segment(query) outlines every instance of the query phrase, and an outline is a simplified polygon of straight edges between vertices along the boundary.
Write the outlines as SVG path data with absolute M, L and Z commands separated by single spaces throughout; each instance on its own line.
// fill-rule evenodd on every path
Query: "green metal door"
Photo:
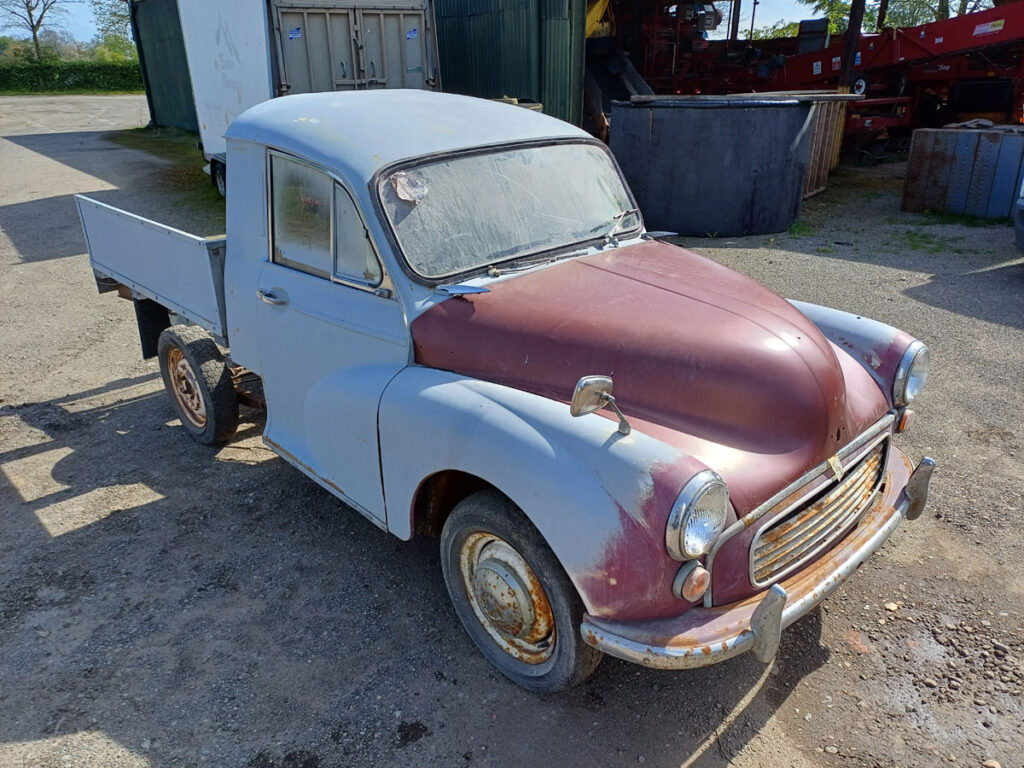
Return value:
M 540 101 L 546 113 L 577 124 L 581 121 L 586 0 L 435 0 L 435 10 L 443 90 L 485 98 L 510 97 Z
M 193 132 L 199 131 L 176 0 L 133 0 L 130 7 L 133 33 L 138 51 L 152 121 L 155 125 L 176 127 Z

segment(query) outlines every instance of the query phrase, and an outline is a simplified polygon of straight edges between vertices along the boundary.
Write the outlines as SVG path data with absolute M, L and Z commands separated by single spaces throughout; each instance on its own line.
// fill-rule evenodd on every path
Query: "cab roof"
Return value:
M 515 142 L 570 138 L 589 139 L 589 134 L 565 122 L 518 106 L 458 95 L 419 90 L 381 89 L 375 90 L 302 94 L 270 99 L 245 111 L 228 127 L 227 139 L 255 142 L 299 156 L 333 170 L 353 183 L 369 181 L 379 169 L 395 162 L 433 154 Z

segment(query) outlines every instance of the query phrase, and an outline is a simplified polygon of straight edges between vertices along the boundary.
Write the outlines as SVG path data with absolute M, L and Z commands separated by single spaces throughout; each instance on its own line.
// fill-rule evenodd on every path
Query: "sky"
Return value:
M 761 0 L 756 9 L 755 27 L 769 26 L 779 20 L 796 21 L 814 16 L 810 8 L 799 3 L 795 0 Z M 93 20 L 91 4 L 87 2 L 73 2 L 65 5 L 67 13 L 63 26 L 77 40 L 86 42 L 92 39 L 97 31 Z M 742 0 L 743 6 L 741 13 L 741 34 L 750 28 L 750 13 L 752 0 Z M 719 28 L 719 32 L 728 27 L 724 22 Z
M 91 4 L 86 2 L 65 4 L 67 15 L 63 25 L 66 30 L 76 39 L 82 42 L 88 42 L 94 37 L 96 31 Z

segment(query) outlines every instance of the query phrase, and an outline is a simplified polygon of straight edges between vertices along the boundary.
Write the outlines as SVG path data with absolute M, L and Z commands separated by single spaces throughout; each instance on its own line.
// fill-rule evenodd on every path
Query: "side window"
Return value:
M 272 245 L 273 261 L 289 267 L 326 278 L 330 277 L 332 268 L 331 221 L 333 180 L 325 174 L 311 167 L 279 155 L 271 155 L 272 199 Z
M 334 272 L 340 277 L 375 285 L 379 284 L 382 278 L 381 269 L 367 232 L 351 197 L 341 185 L 335 183 L 335 251 Z

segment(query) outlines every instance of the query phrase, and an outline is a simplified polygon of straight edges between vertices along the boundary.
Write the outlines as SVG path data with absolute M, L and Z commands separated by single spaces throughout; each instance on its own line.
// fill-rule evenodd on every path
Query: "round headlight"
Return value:
M 902 357 L 895 376 L 893 388 L 893 401 L 895 405 L 904 406 L 910 403 L 921 391 L 926 381 L 930 366 L 930 355 L 926 346 L 921 341 L 913 341 Z
M 718 474 L 710 470 L 704 470 L 693 477 L 684 488 L 673 505 L 666 530 L 666 546 L 671 557 L 680 561 L 696 558 L 708 552 L 723 529 L 727 518 L 729 503 L 729 493 L 726 484 Z

